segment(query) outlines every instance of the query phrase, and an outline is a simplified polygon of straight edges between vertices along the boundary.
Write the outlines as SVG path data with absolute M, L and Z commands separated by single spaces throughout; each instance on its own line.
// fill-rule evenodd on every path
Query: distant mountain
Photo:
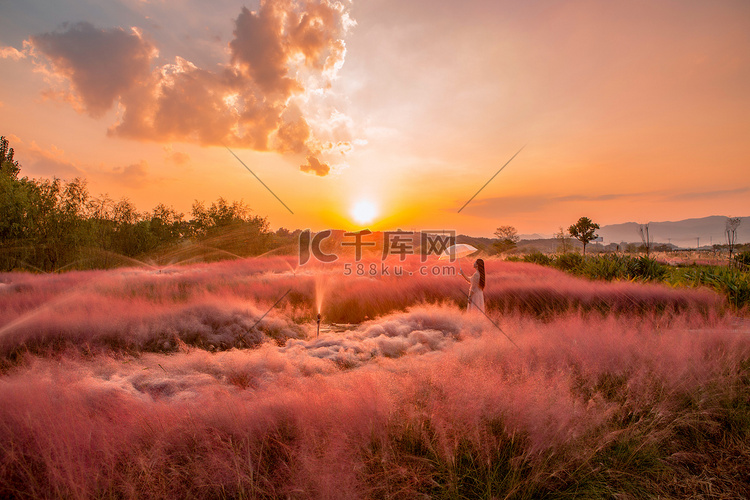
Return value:
M 679 247 L 695 248 L 698 244 L 702 247 L 712 244 L 721 244 L 726 243 L 725 227 L 727 216 L 711 216 L 707 217 L 665 222 L 649 222 L 649 232 L 651 240 L 656 243 L 670 243 Z M 613 243 L 641 243 L 641 238 L 639 230 L 640 224 L 635 222 L 603 226 L 597 233 L 604 238 L 604 244 Z M 742 221 L 737 231 L 737 243 L 743 243 L 750 242 L 750 217 L 741 217 Z
M 532 234 L 520 234 L 518 235 L 521 241 L 522 240 L 533 240 L 548 239 L 553 238 L 554 235 L 550 234 L 546 234 L 534 233 Z

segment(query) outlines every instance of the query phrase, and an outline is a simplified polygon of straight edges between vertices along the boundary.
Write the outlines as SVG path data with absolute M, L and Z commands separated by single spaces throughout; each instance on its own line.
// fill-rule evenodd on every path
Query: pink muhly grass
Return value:
M 614 451 L 624 447 L 631 458 L 646 450 L 667 450 L 657 460 L 684 474 L 679 457 L 691 435 L 721 435 L 723 424 L 748 394 L 743 382 L 750 357 L 750 337 L 724 311 L 716 294 L 629 283 L 594 284 L 537 266 L 488 260 L 488 317 L 463 313 L 462 295 L 467 283 L 454 277 L 352 278 L 315 267 L 289 272 L 286 260 L 276 257 L 265 271 L 260 260 L 187 266 L 172 274 L 75 273 L 59 276 L 11 276 L 13 291 L 3 290 L 13 307 L 3 308 L 0 343 L 4 356 L 25 344 L 29 352 L 20 362 L 5 364 L 0 383 L 0 496 L 93 498 L 256 497 L 411 497 L 453 492 L 477 496 L 543 496 L 603 473 L 599 464 L 617 458 Z M 312 322 L 318 293 L 324 293 L 323 316 L 357 324 L 313 338 Z M 626 463 L 614 465 L 609 477 L 638 477 L 641 471 Z M 677 487 L 649 484 L 651 494 L 673 495 Z M 255 326 L 255 322 L 290 288 L 289 297 Z M 739 454 L 750 451 L 740 443 L 726 449 Z M 249 340 L 252 349 L 233 343 L 239 335 Z M 725 478 L 730 487 L 742 488 L 741 481 Z M 544 309 L 550 297 L 560 305 Z

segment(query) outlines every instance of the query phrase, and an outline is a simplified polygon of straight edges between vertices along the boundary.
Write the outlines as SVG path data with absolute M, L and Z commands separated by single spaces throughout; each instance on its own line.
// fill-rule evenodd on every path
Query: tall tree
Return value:
M 576 224 L 570 226 L 568 230 L 571 235 L 572 236 L 580 241 L 583 245 L 583 255 L 585 255 L 586 245 L 591 241 L 598 237 L 596 230 L 601 228 L 598 224 L 594 223 L 587 217 L 581 217 Z
M 493 234 L 499 239 L 492 244 L 500 253 L 511 250 L 516 247 L 516 245 L 520 238 L 517 234 L 516 228 L 512 226 L 499 226 Z

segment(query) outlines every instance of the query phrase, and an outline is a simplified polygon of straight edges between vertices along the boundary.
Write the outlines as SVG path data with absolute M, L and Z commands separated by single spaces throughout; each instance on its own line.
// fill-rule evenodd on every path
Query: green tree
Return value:
M 596 230 L 601 228 L 598 224 L 594 223 L 587 217 L 581 217 L 576 224 L 570 226 L 568 230 L 571 236 L 579 240 L 583 245 L 583 255 L 585 256 L 586 245 L 591 241 L 598 237 Z
M 36 183 L 25 178 L 19 180 L 7 170 L 0 173 L 0 271 L 9 271 L 33 259 L 36 249 L 33 239 L 33 219 L 36 208 Z
M 14 152 L 6 138 L 3 135 L 0 139 L 0 270 L 10 270 L 19 265 L 20 261 L 28 259 L 28 255 L 33 251 L 33 244 L 27 240 L 28 236 L 28 223 L 29 213 L 32 208 L 32 187 L 26 179 L 17 179 L 20 168 L 17 161 L 13 159 Z
M 0 136 L 0 175 L 5 175 L 13 179 L 17 179 L 20 169 L 18 162 L 14 160 L 14 149 L 9 146 L 9 142 L 4 136 Z
M 140 213 L 132 202 L 126 199 L 115 202 L 105 195 L 95 198 L 90 197 L 85 180 L 78 178 L 68 182 L 57 179 L 37 179 L 19 178 L 20 167 L 6 137 L 0 137 L 0 270 L 9 271 L 19 267 L 47 271 L 54 271 L 82 267 L 108 267 L 133 262 L 133 257 L 141 256 L 164 245 L 174 245 L 188 237 L 198 237 L 204 246 L 233 255 L 261 254 L 274 244 L 267 219 L 256 215 L 242 202 L 228 202 L 222 198 L 207 208 L 197 201 L 193 207 L 193 220 L 187 221 L 171 207 L 160 204 L 150 212 Z
M 87 205 L 87 219 L 90 226 L 93 239 L 96 243 L 96 246 L 104 250 L 111 250 L 112 246 L 113 236 L 115 232 L 114 211 L 114 201 L 106 195 L 102 195 L 96 198 L 92 198 Z M 106 268 L 110 264 L 106 256 L 102 264 Z
M 190 222 L 191 235 L 197 238 L 207 247 L 237 255 L 256 255 L 265 252 L 271 242 L 270 226 L 267 218 L 251 215 L 251 210 L 242 201 L 229 203 L 224 198 L 220 198 L 207 209 L 203 202 L 195 201 L 192 207 L 192 214 L 193 218 Z
M 138 212 L 136 206 L 129 200 L 124 198 L 113 205 L 112 212 L 112 217 L 114 224 L 114 229 L 112 237 L 112 247 L 109 251 L 128 257 L 133 257 L 154 248 L 157 244 L 149 231 L 147 216 L 144 216 Z
M 81 258 L 81 250 L 96 244 L 87 215 L 88 193 L 85 180 L 77 178 L 69 182 L 65 182 L 58 179 L 36 181 L 30 230 L 35 241 L 35 246 L 39 252 L 36 258 L 36 267 L 51 271 L 67 265 Z
M 183 234 L 184 228 L 183 213 L 177 213 L 174 209 L 163 204 L 158 204 L 152 211 L 150 222 L 150 230 L 161 244 L 171 244 L 177 242 Z
M 509 251 L 515 248 L 520 238 L 517 234 L 517 230 L 512 226 L 502 226 L 497 228 L 494 234 L 498 240 L 492 243 L 498 253 Z
M 27 237 L 28 220 L 32 202 L 32 192 L 31 187 L 28 182 L 20 181 L 5 175 L 0 175 L 0 219 L 0 240 L 3 244 L 8 245 L 14 240 L 18 240 Z
M 230 226 L 237 226 L 252 219 L 250 216 L 250 209 L 241 201 L 229 204 L 224 198 L 220 197 L 215 203 L 212 203 L 210 207 L 206 208 L 203 202 L 195 201 L 192 207 L 192 214 L 193 218 L 192 223 L 195 235 L 199 237 L 210 237 L 226 231 Z

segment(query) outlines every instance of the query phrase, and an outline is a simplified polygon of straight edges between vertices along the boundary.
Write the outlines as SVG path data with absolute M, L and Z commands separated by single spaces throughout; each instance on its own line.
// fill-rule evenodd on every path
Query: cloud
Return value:
M 466 207 L 466 212 L 476 216 L 496 219 L 500 215 L 505 216 L 513 214 L 519 214 L 530 213 L 567 203 L 584 202 L 598 202 L 620 200 L 634 200 L 649 196 L 656 196 L 660 193 L 612 193 L 596 195 L 579 194 L 563 196 L 552 196 L 540 195 L 518 196 L 497 197 L 474 200 Z M 465 201 L 455 204 L 460 207 Z
M 118 183 L 132 187 L 139 187 L 145 185 L 149 177 L 148 168 L 148 164 L 144 159 L 138 163 L 125 166 L 116 167 L 101 171 L 100 175 L 113 180 Z
M 353 24 L 343 3 L 326 0 L 262 0 L 257 11 L 242 8 L 234 23 L 233 39 L 228 43 L 228 62 L 211 70 L 202 68 L 178 56 L 173 62 L 157 65 L 158 50 L 136 29 L 99 29 L 88 23 L 76 23 L 62 31 L 33 36 L 27 43 L 39 69 L 47 75 L 50 82 L 62 81 L 64 85 L 54 85 L 44 96 L 66 102 L 94 117 L 100 117 L 118 103 L 119 118 L 108 130 L 108 135 L 146 141 L 169 142 L 195 142 L 205 145 L 224 145 L 314 157 L 302 170 L 326 176 L 331 167 L 316 158 L 320 155 L 348 151 L 339 144 L 350 142 L 329 139 L 331 127 L 348 140 L 351 134 L 341 130 L 350 126 L 339 111 L 326 113 L 335 123 L 327 125 L 314 115 L 315 96 L 325 95 L 343 63 L 346 52 L 344 37 Z M 293 100 L 298 97 L 306 103 L 302 111 Z M 305 112 L 314 117 L 315 128 L 305 116 Z M 8 47 L 8 57 L 17 57 Z
M 626 198 L 641 197 L 647 195 L 644 193 L 633 193 L 629 194 L 614 194 L 592 195 L 572 195 L 557 197 L 555 197 L 551 200 L 560 202 L 583 201 L 611 201 Z
M 562 196 L 553 196 L 537 195 L 497 197 L 474 200 L 466 208 L 465 212 L 476 216 L 495 219 L 500 215 L 504 216 L 516 214 L 532 213 L 543 209 L 558 208 L 562 205 L 568 203 L 603 202 L 615 201 L 624 202 L 637 202 L 642 203 L 644 199 L 652 203 L 660 202 L 669 203 L 702 200 L 720 200 L 750 192 L 750 187 L 739 187 L 734 189 L 710 191 L 704 192 L 678 192 L 674 190 L 658 190 L 646 192 L 628 193 L 584 194 L 577 194 Z M 457 200 L 455 205 L 459 207 L 465 202 Z
M 84 178 L 104 178 L 131 187 L 136 187 L 145 185 L 147 181 L 152 182 L 160 181 L 149 177 L 149 170 L 147 161 L 142 161 L 129 165 L 112 167 L 83 165 L 69 159 L 63 150 L 53 145 L 46 149 L 41 147 L 34 141 L 27 145 L 20 138 L 10 135 L 9 139 L 19 147 L 23 149 L 23 155 L 25 159 L 22 172 L 37 176 L 70 180 L 77 177 Z
M 750 187 L 740 187 L 740 188 L 724 190 L 720 190 L 701 192 L 678 193 L 673 195 L 668 198 L 671 201 L 691 201 L 702 200 L 721 199 L 727 197 L 746 193 L 750 192 Z
M 297 120 L 284 123 L 279 129 L 276 136 L 277 142 L 277 149 L 282 152 L 290 151 L 296 153 L 302 153 L 308 150 L 306 144 L 310 136 L 310 129 L 308 124 L 304 118 L 300 117 Z
M 251 12 L 244 6 L 235 23 L 234 39 L 229 43 L 232 63 L 238 65 L 241 73 L 260 87 L 266 95 L 286 98 L 293 93 L 302 90 L 302 85 L 288 75 L 288 62 L 292 54 L 293 47 L 280 35 L 285 31 L 284 14 L 288 6 L 283 2 L 262 2 L 258 12 Z
M 11 59 L 17 61 L 26 57 L 25 53 L 14 48 L 15 47 L 0 47 L 0 58 L 5 59 Z
M 243 142 L 232 136 L 231 132 L 243 118 L 230 104 L 227 98 L 236 92 L 237 82 L 229 77 L 225 79 L 215 73 L 198 68 L 188 61 L 178 57 L 174 64 L 165 65 L 152 75 L 149 85 L 139 87 L 127 95 L 122 96 L 121 105 L 124 109 L 121 120 L 109 129 L 110 135 L 142 140 L 152 140 L 160 142 L 195 141 L 207 145 L 217 145 L 223 142 L 237 143 L 265 151 L 269 128 L 262 116 L 253 123 L 245 123 L 246 136 Z M 265 126 L 259 140 L 253 132 L 259 126 Z
M 54 146 L 49 149 L 43 149 L 37 143 L 32 141 L 28 147 L 24 152 L 24 159 L 23 169 L 24 173 L 28 172 L 33 175 L 39 175 L 51 178 L 53 177 L 67 179 L 71 179 L 77 177 L 84 177 L 85 173 L 81 168 L 65 158 L 64 151 Z M 23 142 L 16 138 L 13 143 L 23 147 Z
M 330 166 L 326 163 L 319 161 L 316 157 L 312 156 L 306 156 L 307 163 L 300 166 L 300 170 L 304 172 L 312 173 L 319 176 L 326 176 L 330 171 Z
M 476 200 L 474 200 L 466 206 L 464 212 L 476 216 L 491 218 L 495 218 L 511 214 L 532 213 L 549 205 L 553 202 L 551 197 L 540 195 L 533 195 L 529 196 L 518 196 L 498 197 Z M 456 207 L 461 207 L 465 202 L 456 200 Z M 452 212 L 458 208 L 451 208 Z
M 110 109 L 117 98 L 127 93 L 130 89 L 147 81 L 149 77 L 151 61 L 157 54 L 155 47 L 143 38 L 135 28 L 129 32 L 119 28 L 100 30 L 88 23 L 82 22 L 70 26 L 67 31 L 41 34 L 30 38 L 30 43 L 34 51 L 44 56 L 40 61 L 49 64 L 51 72 L 69 79 L 75 97 L 81 100 L 85 111 L 95 118 L 101 116 Z
M 186 165 L 190 160 L 190 155 L 184 152 L 174 151 L 171 145 L 164 148 L 166 155 L 166 160 L 171 162 L 179 166 Z

